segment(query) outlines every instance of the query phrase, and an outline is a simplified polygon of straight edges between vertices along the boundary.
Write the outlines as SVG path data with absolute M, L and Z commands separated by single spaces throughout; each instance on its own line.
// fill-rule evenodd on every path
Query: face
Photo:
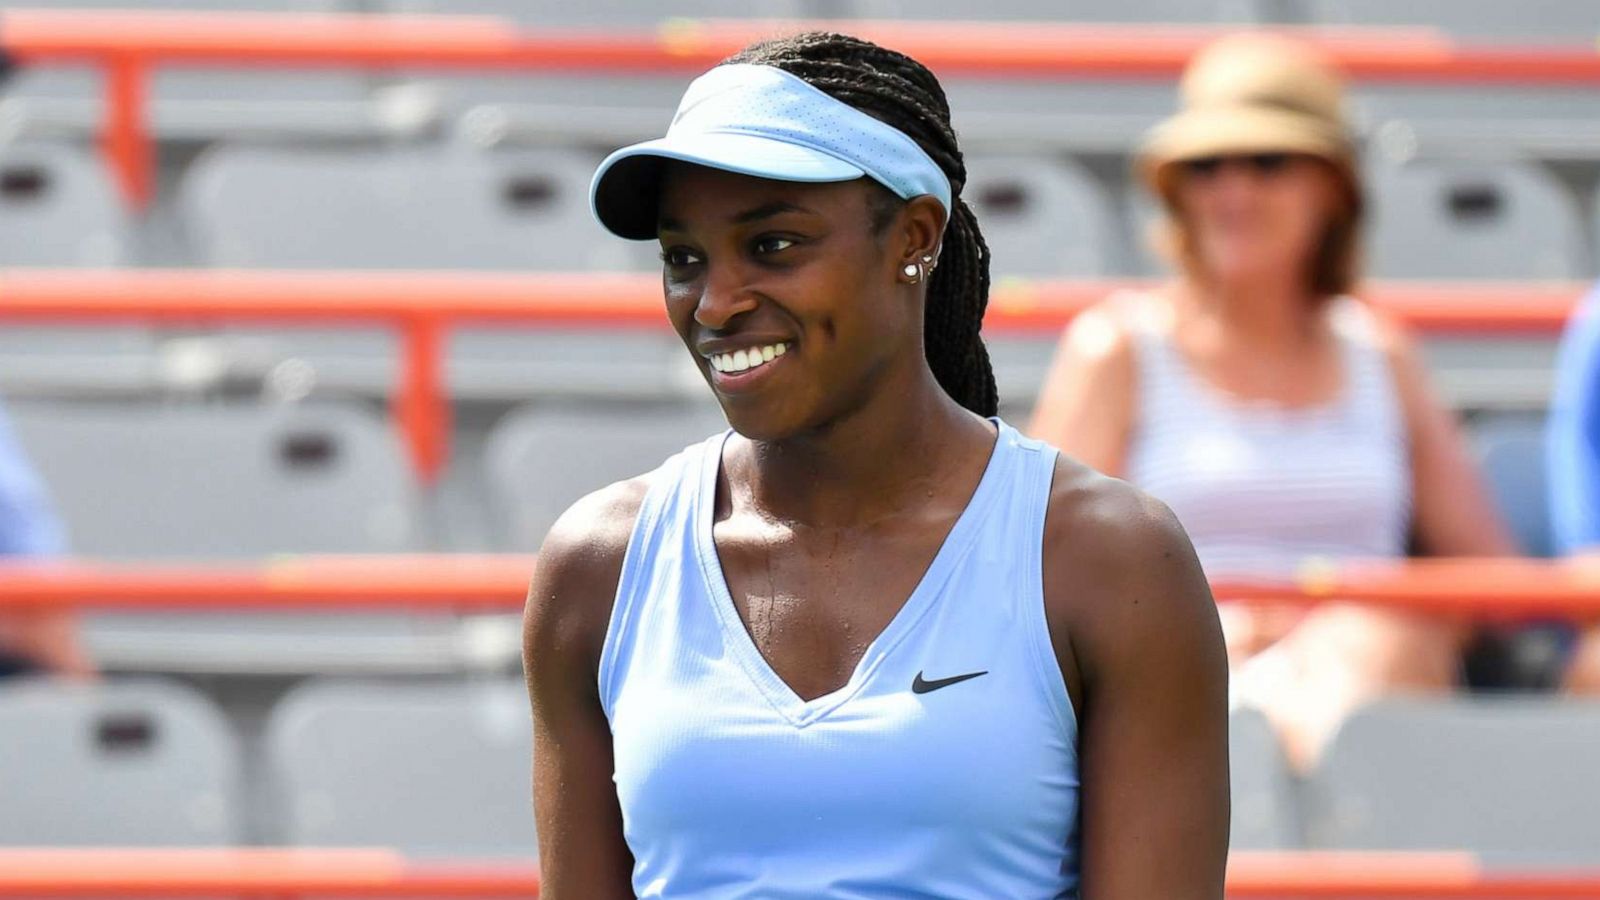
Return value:
M 887 228 L 874 228 L 874 192 L 882 190 L 864 180 L 823 184 L 801 184 L 766 180 L 684 164 L 672 164 L 664 178 L 659 214 L 665 295 L 669 316 L 736 430 L 753 439 L 776 440 L 822 426 L 865 405 L 888 372 L 912 362 L 923 365 L 920 292 L 898 275 L 919 229 L 906 227 L 907 211 L 901 210 Z
M 1185 163 L 1177 196 L 1193 234 L 1200 263 L 1211 277 L 1224 281 L 1249 280 L 1286 273 L 1301 277 L 1331 214 L 1338 184 L 1323 164 L 1309 157 L 1281 153 L 1200 159 Z

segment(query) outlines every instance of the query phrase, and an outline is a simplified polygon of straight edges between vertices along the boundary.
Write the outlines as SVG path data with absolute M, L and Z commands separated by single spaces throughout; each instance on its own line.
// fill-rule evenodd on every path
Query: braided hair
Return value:
M 971 210 L 961 197 L 967 171 L 951 122 L 948 102 L 940 84 L 928 69 L 908 56 L 861 39 L 835 33 L 811 32 L 752 44 L 724 62 L 770 65 L 798 77 L 837 100 L 862 111 L 909 135 L 942 170 L 951 183 L 954 208 L 946 232 L 940 259 L 927 286 L 924 345 L 929 365 L 942 389 L 968 409 L 987 417 L 997 413 L 998 396 L 990 360 L 979 332 L 990 289 L 990 253 Z M 899 198 L 884 190 L 886 202 L 900 203 Z M 886 215 L 874 217 L 882 228 L 890 219 Z

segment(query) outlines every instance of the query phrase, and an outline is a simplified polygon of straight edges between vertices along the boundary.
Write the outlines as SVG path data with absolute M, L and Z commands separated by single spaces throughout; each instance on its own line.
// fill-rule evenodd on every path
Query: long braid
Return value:
M 769 65 L 791 73 L 838 100 L 855 107 L 906 133 L 939 165 L 951 183 L 954 206 L 938 264 L 928 284 L 924 334 L 925 353 L 939 385 L 963 406 L 986 417 L 997 414 L 998 395 L 988 353 L 979 333 L 990 290 L 990 254 L 973 213 L 961 197 L 967 170 L 951 124 L 948 102 L 941 85 L 928 69 L 908 56 L 860 39 L 836 33 L 811 32 L 754 44 L 725 62 Z

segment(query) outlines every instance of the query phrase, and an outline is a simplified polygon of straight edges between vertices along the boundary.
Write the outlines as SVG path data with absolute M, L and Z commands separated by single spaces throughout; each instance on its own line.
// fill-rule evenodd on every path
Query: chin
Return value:
M 776 442 L 791 438 L 807 430 L 805 418 L 774 404 L 747 403 L 718 396 L 719 403 L 730 427 L 748 440 L 763 442 Z

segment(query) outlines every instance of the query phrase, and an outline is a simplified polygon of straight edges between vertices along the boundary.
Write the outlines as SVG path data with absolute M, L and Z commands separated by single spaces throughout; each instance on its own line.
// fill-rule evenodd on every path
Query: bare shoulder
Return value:
M 1062 336 L 1061 349 L 1087 367 L 1116 370 L 1126 368 L 1131 371 L 1135 317 L 1140 315 L 1145 298 L 1120 292 L 1105 298 L 1075 316 Z
M 1058 461 L 1049 504 L 1043 544 L 1043 572 L 1047 615 L 1058 650 L 1068 645 L 1072 660 L 1087 681 L 1099 661 L 1131 643 L 1140 643 L 1153 630 L 1200 625 L 1214 628 L 1217 612 L 1190 540 L 1169 507 L 1125 481 L 1105 476 L 1063 454 Z
M 649 487 L 648 475 L 612 484 L 577 501 L 554 524 L 539 551 L 524 610 L 524 648 L 529 659 L 555 654 L 585 666 L 598 660 L 632 530 Z

